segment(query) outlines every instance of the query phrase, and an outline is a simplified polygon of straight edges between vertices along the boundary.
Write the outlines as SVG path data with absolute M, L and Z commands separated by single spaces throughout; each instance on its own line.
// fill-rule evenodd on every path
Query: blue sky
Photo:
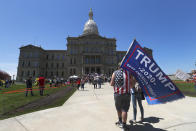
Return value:
M 0 0 L 0 61 L 0 69 L 6 71 L 12 75 L 16 75 L 19 53 L 19 48 L 20 46 L 29 44 L 40 45 L 45 49 L 66 49 L 66 37 L 71 36 L 77 37 L 82 33 L 85 22 L 88 20 L 88 13 L 91 7 L 93 10 L 95 23 L 97 23 L 100 35 L 117 39 L 117 50 L 122 50 L 126 51 L 130 45 L 131 41 L 135 38 L 143 46 L 153 49 L 153 55 L 155 60 L 165 73 L 170 74 L 176 73 L 177 68 L 189 73 L 192 69 L 195 69 L 196 55 L 196 1 L 194 0 Z

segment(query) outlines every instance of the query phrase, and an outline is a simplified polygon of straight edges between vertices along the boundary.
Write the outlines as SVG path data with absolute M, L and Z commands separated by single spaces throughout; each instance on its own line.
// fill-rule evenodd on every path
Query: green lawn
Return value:
M 2 94 L 5 92 L 7 92 L 15 90 L 20 90 L 25 89 L 25 85 L 24 84 L 22 85 L 14 85 L 11 87 L 6 89 L 1 87 L 2 90 L 0 90 L 0 119 L 3 119 L 10 117 L 17 115 L 18 115 L 22 114 L 39 110 L 44 109 L 45 109 L 62 105 L 74 92 L 76 90 L 71 91 L 69 95 L 68 93 L 65 97 L 58 100 L 53 103 L 53 104 L 46 107 L 40 107 L 39 109 L 35 109 L 26 111 L 10 116 L 3 116 L 3 118 L 2 117 L 1 115 L 9 111 L 13 111 L 12 110 L 24 105 L 28 104 L 30 102 L 41 99 L 48 96 L 49 95 L 59 91 L 63 89 L 68 87 L 55 88 L 51 88 L 48 86 L 47 85 L 44 91 L 45 96 L 40 96 L 38 90 L 37 91 L 33 91 L 34 95 L 35 96 L 31 96 L 29 91 L 28 97 L 25 97 L 25 92 L 19 92 L 7 94 Z M 37 88 L 32 88 L 34 89 L 39 89 Z
M 190 83 L 180 82 L 174 82 L 184 95 L 189 96 L 196 97 L 196 89 L 194 87 L 194 83 Z
M 34 91 L 34 96 L 30 96 L 30 91 L 28 97 L 25 97 L 25 92 L 17 92 L 8 94 L 4 94 L 2 93 L 7 92 L 15 90 L 20 90 L 25 89 L 25 85 L 24 84 L 22 85 L 14 85 L 9 88 L 6 89 L 1 87 L 0 94 L 0 119 L 3 119 L 31 112 L 39 110 L 45 109 L 62 105 L 75 91 L 75 89 L 71 90 L 70 93 L 66 94 L 64 98 L 58 99 L 53 103 L 50 105 L 42 107 L 35 109 L 26 110 L 23 112 L 19 112 L 19 113 L 7 116 L 3 116 L 3 118 L 1 115 L 9 111 L 13 110 L 30 102 L 41 99 L 48 96 L 47 95 L 47 94 L 50 95 L 68 87 L 55 88 L 51 88 L 47 86 L 46 87 L 44 93 L 46 95 L 42 96 L 39 95 L 39 91 Z M 194 83 L 176 82 L 174 82 L 184 95 L 189 96 L 196 97 L 196 91 L 194 87 Z M 33 89 L 37 89 L 39 88 L 35 88 Z

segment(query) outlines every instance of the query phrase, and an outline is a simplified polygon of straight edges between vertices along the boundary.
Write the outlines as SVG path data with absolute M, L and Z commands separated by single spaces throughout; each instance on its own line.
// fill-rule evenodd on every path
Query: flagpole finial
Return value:
M 136 37 L 134 37 L 134 41 L 136 41 Z

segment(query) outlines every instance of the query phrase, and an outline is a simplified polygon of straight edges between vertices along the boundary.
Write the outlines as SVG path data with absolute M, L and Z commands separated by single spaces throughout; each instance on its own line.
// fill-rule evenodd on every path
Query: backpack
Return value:
M 114 82 L 116 87 L 122 87 L 124 84 L 124 80 L 123 71 L 121 68 L 119 71 L 118 69 L 115 73 L 115 78 Z

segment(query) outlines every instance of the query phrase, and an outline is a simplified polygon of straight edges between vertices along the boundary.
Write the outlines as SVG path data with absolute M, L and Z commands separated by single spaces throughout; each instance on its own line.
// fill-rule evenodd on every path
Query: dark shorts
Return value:
M 114 97 L 116 109 L 118 111 L 128 112 L 130 105 L 130 94 L 120 94 L 122 95 L 118 94 L 114 94 Z

